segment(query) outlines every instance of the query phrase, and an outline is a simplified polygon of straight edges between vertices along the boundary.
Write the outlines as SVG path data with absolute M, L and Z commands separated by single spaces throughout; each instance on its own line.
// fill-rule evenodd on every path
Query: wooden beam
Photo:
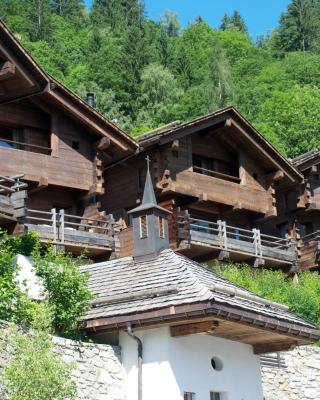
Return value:
M 53 112 L 51 118 L 51 144 L 50 142 L 51 149 L 51 156 L 54 157 L 58 157 L 59 153 L 59 138 L 58 134 L 59 130 L 58 121 L 58 117 L 57 113 Z
M 268 178 L 273 181 L 279 181 L 283 179 L 284 177 L 284 172 L 281 170 L 276 170 L 278 171 L 268 174 Z
M 96 150 L 102 151 L 106 149 L 111 146 L 111 142 L 110 138 L 106 137 L 103 137 L 103 138 L 95 143 L 95 146 Z
M 212 332 L 216 329 L 218 325 L 218 321 L 202 321 L 204 322 L 186 324 L 173 326 L 170 327 L 170 332 L 172 337 L 177 337 L 184 336 L 201 333 Z
M 258 355 L 268 353 L 283 351 L 288 351 L 292 350 L 298 345 L 298 341 L 277 341 L 279 342 L 274 342 L 257 344 L 253 345 L 253 348 L 254 354 Z
M 10 78 L 15 75 L 15 65 L 9 61 L 6 61 L 0 70 L 0 81 L 6 80 Z
M 39 181 L 38 185 L 34 188 L 30 190 L 29 189 L 29 194 L 33 194 L 48 187 L 48 177 L 45 176 L 41 176 L 39 180 Z

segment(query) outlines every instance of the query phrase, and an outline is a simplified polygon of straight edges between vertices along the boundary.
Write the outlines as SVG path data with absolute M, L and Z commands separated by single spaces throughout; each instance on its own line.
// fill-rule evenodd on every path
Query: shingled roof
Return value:
M 319 163 L 320 161 L 320 151 L 316 149 L 307 152 L 297 157 L 292 160 L 292 164 L 297 168 L 303 171 L 304 169 L 309 168 L 312 163 Z
M 167 248 L 155 260 L 137 263 L 132 257 L 128 257 L 106 262 L 81 267 L 81 272 L 90 272 L 89 288 L 96 298 L 93 303 L 93 307 L 85 314 L 85 320 L 90 327 L 90 320 L 104 319 L 104 323 L 114 322 L 116 317 L 120 321 L 130 320 L 131 316 L 146 312 L 159 310 L 177 306 L 197 304 L 201 303 L 209 307 L 229 306 L 233 309 L 235 314 L 242 311 L 257 315 L 261 319 L 265 317 L 279 326 L 285 326 L 294 325 L 303 336 L 314 340 L 318 338 L 317 326 L 288 311 L 286 307 L 276 303 L 268 301 L 248 291 L 221 277 L 199 264 Z

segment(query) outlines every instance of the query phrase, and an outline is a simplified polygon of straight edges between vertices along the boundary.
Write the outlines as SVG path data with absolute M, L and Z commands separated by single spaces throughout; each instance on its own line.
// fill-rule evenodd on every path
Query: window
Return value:
M 286 238 L 287 231 L 286 227 L 287 229 L 287 222 L 277 225 L 278 233 L 279 231 L 279 236 L 282 238 Z
M 175 158 L 179 158 L 179 152 L 176 150 L 172 150 L 172 156 Z
M 160 238 L 164 238 L 165 236 L 165 229 L 164 218 L 160 216 L 159 217 L 159 234 Z
M 72 148 L 76 150 L 79 150 L 79 142 L 77 141 L 72 141 Z
M 213 369 L 217 371 L 221 371 L 223 368 L 223 364 L 221 360 L 217 357 L 212 357 L 211 361 L 211 365 Z
M 195 393 L 189 392 L 184 392 L 184 400 L 196 400 L 196 396 Z
M 14 147 L 13 143 L 11 143 L 13 140 L 13 133 L 11 129 L 0 129 L 0 147 L 14 148 L 12 147 Z
M 313 233 L 313 224 L 309 222 L 307 222 L 300 225 L 300 234 L 302 237 L 310 234 Z
M 221 393 L 215 392 L 210 392 L 210 400 L 222 400 Z
M 147 216 L 145 214 L 144 216 L 140 216 L 140 238 L 147 238 L 148 236 Z
M 223 179 L 227 176 L 239 178 L 239 167 L 236 163 L 232 163 L 225 161 L 219 160 L 197 155 L 193 155 L 193 163 L 194 171 L 205 175 L 219 177 Z

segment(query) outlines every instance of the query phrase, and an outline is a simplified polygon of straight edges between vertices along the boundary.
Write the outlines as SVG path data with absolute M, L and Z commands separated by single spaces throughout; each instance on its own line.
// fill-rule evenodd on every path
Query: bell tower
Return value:
M 151 260 L 157 257 L 162 250 L 169 248 L 168 225 L 168 217 L 169 211 L 157 205 L 155 194 L 151 178 L 149 165 L 150 163 L 149 155 L 146 159 L 147 161 L 147 172 L 143 196 L 142 203 L 128 213 L 132 216 L 133 231 L 134 249 L 133 255 L 136 262 Z

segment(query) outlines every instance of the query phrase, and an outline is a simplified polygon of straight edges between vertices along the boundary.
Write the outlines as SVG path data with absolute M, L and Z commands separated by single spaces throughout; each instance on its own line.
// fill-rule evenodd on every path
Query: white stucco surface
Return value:
M 141 331 L 136 333 L 141 339 L 143 343 L 143 400 L 183 400 L 184 391 L 196 393 L 196 400 L 210 400 L 210 391 L 223 393 L 220 400 L 263 400 L 259 358 L 253 354 L 251 346 L 203 334 L 193 335 L 177 338 L 171 338 L 169 328 L 164 328 Z M 122 349 L 122 358 L 125 371 L 125 388 L 127 400 L 137 400 L 137 343 L 125 333 L 120 333 L 120 345 Z M 223 370 L 215 371 L 211 365 L 211 357 L 217 357 L 223 362 Z

